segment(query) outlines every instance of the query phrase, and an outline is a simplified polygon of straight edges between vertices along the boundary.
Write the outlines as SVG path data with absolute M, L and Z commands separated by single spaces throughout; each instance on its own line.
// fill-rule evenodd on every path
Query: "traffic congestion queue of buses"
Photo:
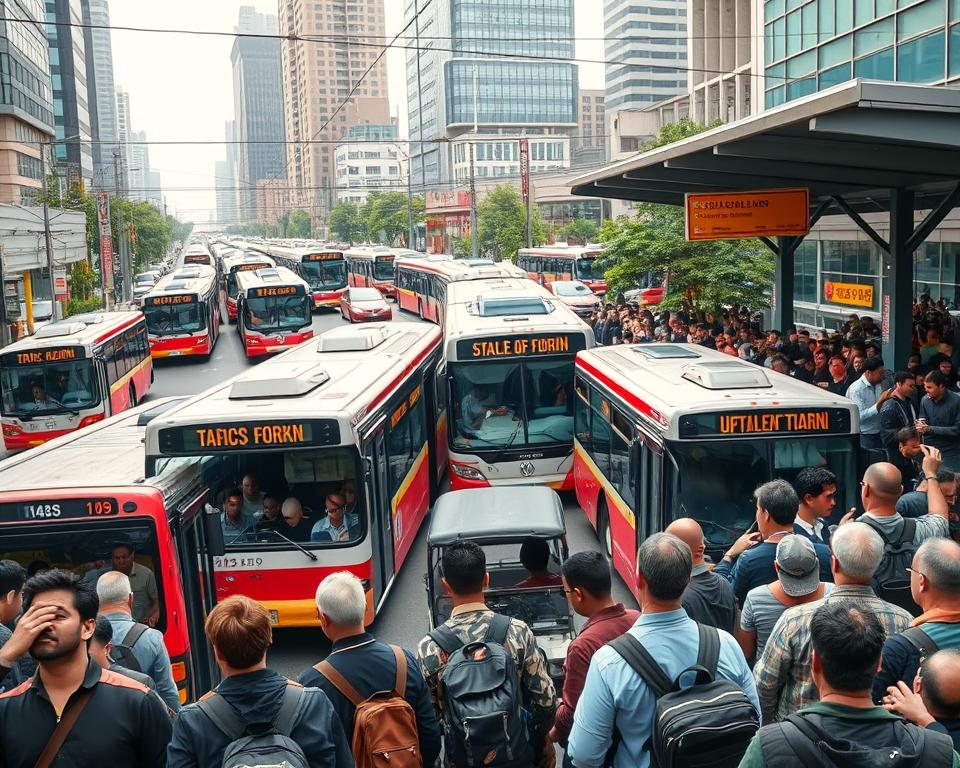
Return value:
M 716 561 L 737 548 L 759 515 L 753 491 L 777 478 L 793 483 L 811 466 L 828 471 L 838 509 L 854 508 L 858 500 L 859 411 L 847 398 L 693 343 L 595 347 L 592 331 L 557 297 L 514 265 L 407 254 L 391 254 L 392 291 L 400 307 L 436 324 L 383 323 L 329 330 L 197 396 L 160 401 L 59 439 L 0 464 L 0 556 L 36 569 L 54 566 L 82 574 L 123 546 L 158 577 L 156 627 L 163 632 L 181 701 L 191 701 L 214 684 L 219 674 L 203 635 L 203 620 L 214 604 L 236 594 L 253 598 L 265 608 L 275 628 L 317 625 L 316 586 L 333 572 L 350 571 L 364 587 L 367 625 L 383 603 L 448 473 L 451 489 L 514 488 L 532 483 L 574 492 L 613 567 L 641 600 L 637 577 L 639 545 L 675 520 L 693 518 L 702 530 L 705 553 Z M 380 251 L 360 253 L 364 280 L 385 279 Z M 245 278 L 288 269 L 269 267 L 236 272 L 239 323 L 250 296 L 241 295 Z M 214 264 L 179 268 L 214 271 Z

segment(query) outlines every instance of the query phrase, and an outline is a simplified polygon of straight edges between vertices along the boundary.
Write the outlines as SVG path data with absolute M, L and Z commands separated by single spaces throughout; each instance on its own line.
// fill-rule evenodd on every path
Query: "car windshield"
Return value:
M 553 285 L 554 291 L 557 296 L 566 297 L 571 297 L 576 296 L 583 297 L 592 295 L 592 291 L 585 285 L 581 282 L 577 281 L 556 281 Z
M 192 297 L 192 301 L 176 304 L 167 304 L 159 306 L 147 306 L 143 309 L 149 334 L 156 336 L 165 336 L 181 334 L 193 334 L 201 331 L 207 326 L 201 304 Z
M 248 329 L 261 332 L 273 330 L 297 330 L 311 323 L 311 314 L 309 298 L 303 295 L 251 298 L 247 299 L 245 303 L 244 324 Z
M 0 390 L 2 394 L 2 410 L 5 415 L 32 416 L 68 412 L 92 407 L 99 402 L 97 382 L 91 358 L 69 361 L 17 366 L 5 366 L 0 369 Z
M 541 446 L 572 443 L 574 424 L 569 391 L 572 384 L 574 363 L 572 356 L 548 360 L 514 361 L 487 361 L 476 363 L 456 363 L 452 365 L 452 397 L 456 410 L 456 422 L 453 432 L 453 446 L 459 449 L 484 450 L 536 445 Z
M 346 261 L 303 261 L 301 265 L 303 276 L 313 290 L 328 289 L 338 289 L 346 286 Z
M 844 511 L 856 504 L 858 489 L 853 482 L 857 450 L 852 437 L 804 437 L 793 439 L 754 439 L 731 441 L 707 441 L 671 442 L 667 443 L 666 488 L 669 495 L 667 514 L 673 518 L 690 517 L 697 518 L 704 530 L 708 549 L 716 551 L 726 548 L 752 525 L 755 518 L 756 505 L 753 494 L 758 486 L 772 478 L 782 478 L 792 482 L 801 468 L 821 466 L 831 471 L 838 477 L 837 504 L 832 522 L 838 522 Z
M 351 288 L 349 294 L 349 300 L 358 302 L 367 301 L 383 301 L 382 295 L 378 290 L 371 288 Z
M 604 269 L 599 265 L 596 257 L 585 257 L 577 260 L 577 277 L 582 280 L 604 280 Z
M 394 280 L 395 274 L 394 261 L 392 256 L 390 257 L 377 257 L 374 262 L 374 278 L 378 280 Z

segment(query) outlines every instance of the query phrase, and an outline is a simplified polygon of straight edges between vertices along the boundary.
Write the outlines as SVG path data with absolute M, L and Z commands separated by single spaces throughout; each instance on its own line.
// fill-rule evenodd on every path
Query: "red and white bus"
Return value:
M 204 245 L 197 243 L 188 246 L 181 254 L 181 266 L 196 265 L 203 265 L 213 267 L 215 266 L 213 257 L 208 248 Z
M 530 278 L 544 285 L 557 281 L 570 280 L 580 280 L 595 293 L 603 297 L 608 289 L 603 269 L 596 263 L 602 252 L 602 247 L 597 245 L 585 246 L 568 246 L 564 244 L 534 248 L 520 248 L 517 257 L 517 265 L 525 270 Z
M 178 401 L 174 397 L 153 402 L 0 463 L 0 558 L 18 561 L 31 574 L 52 567 L 63 568 L 92 580 L 111 568 L 114 551 L 123 546 L 131 550 L 138 568 L 148 568 L 155 575 L 158 597 L 156 628 L 163 632 L 181 702 L 192 701 L 210 689 L 220 677 L 204 636 L 204 621 L 215 600 L 213 555 L 222 555 L 223 539 L 218 516 L 205 514 L 206 493 L 200 464 L 178 459 L 157 464 L 156 476 L 144 479 L 144 431 L 149 420 Z M 146 620 L 140 601 L 136 602 L 137 620 Z
M 577 497 L 613 565 L 626 584 L 635 585 L 636 552 L 641 541 L 681 517 L 695 517 L 704 530 L 707 551 L 717 558 L 752 525 L 755 515 L 754 489 L 774 477 L 792 481 L 803 467 L 824 466 L 838 477 L 837 518 L 859 502 L 857 468 L 859 421 L 857 407 L 850 401 L 786 376 L 695 344 L 643 344 L 593 348 L 577 354 L 574 393 L 575 448 L 574 477 Z
M 17 451 L 36 446 L 61 435 L 89 425 L 134 406 L 148 391 L 154 378 L 145 320 L 142 312 L 104 312 L 78 315 L 42 327 L 32 336 L 0 349 L 0 391 L 2 395 L 2 412 L 0 416 L 6 450 Z
M 306 281 L 311 290 L 315 308 L 325 307 L 336 309 L 347 283 L 347 269 L 344 251 L 334 246 L 312 247 L 306 248 L 270 244 L 263 247 L 276 261 L 278 265 L 283 266 L 295 272 Z
M 221 271 L 223 283 L 228 323 L 237 320 L 237 299 L 239 288 L 237 276 L 239 272 L 247 272 L 267 268 L 271 268 L 275 266 L 274 260 L 268 256 L 257 252 L 249 251 L 244 251 L 223 258 Z
M 428 256 L 403 256 L 396 260 L 396 275 L 397 301 L 401 309 L 418 314 L 420 318 L 442 324 L 448 284 L 452 282 L 488 279 L 502 277 L 527 277 L 524 272 L 510 262 L 495 262 L 484 259 L 457 259 L 443 255 Z
M 383 246 L 359 247 L 349 249 L 345 254 L 348 276 L 348 284 L 352 286 L 377 288 L 382 294 L 396 298 L 395 273 L 394 263 L 398 255 L 396 250 Z
M 444 331 L 444 354 L 450 411 L 448 439 L 451 488 L 456 489 L 504 485 L 545 484 L 557 490 L 572 490 L 573 412 L 572 392 L 575 354 L 594 345 L 594 332 L 569 307 L 532 280 L 514 277 L 449 282 L 446 287 Z
M 251 473 L 263 490 L 279 502 L 295 499 L 306 515 L 292 527 L 286 522 L 246 517 L 227 527 L 226 556 L 217 559 L 217 598 L 242 593 L 262 603 L 278 627 L 318 625 L 314 594 L 319 581 L 332 572 L 349 569 L 365 582 L 368 598 L 368 624 L 387 595 L 395 577 L 408 556 L 437 489 L 433 426 L 445 404 L 436 387 L 442 348 L 440 329 L 423 323 L 384 323 L 337 328 L 219 385 L 154 419 L 147 428 L 148 475 L 170 459 L 200 460 L 204 482 L 216 506 Z M 338 492 L 346 495 L 347 509 L 330 509 L 327 496 Z M 340 512 L 339 528 L 331 536 L 336 511 Z
M 154 359 L 196 355 L 210 357 L 219 336 L 221 317 L 217 271 L 212 267 L 197 264 L 183 267 L 161 278 L 150 292 L 141 299 L 148 330 L 151 354 Z
M 247 357 L 256 357 L 279 352 L 300 344 L 313 337 L 312 322 L 312 300 L 307 283 L 293 272 L 283 267 L 275 267 L 252 271 L 237 272 L 238 329 Z

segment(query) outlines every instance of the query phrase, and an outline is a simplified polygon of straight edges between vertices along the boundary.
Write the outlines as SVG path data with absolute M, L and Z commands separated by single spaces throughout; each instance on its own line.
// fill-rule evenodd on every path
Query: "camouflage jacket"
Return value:
M 532 710 L 534 719 L 547 727 L 551 726 L 557 702 L 555 689 L 545 660 L 538 647 L 533 633 L 523 621 L 511 618 L 511 625 L 504 644 L 505 649 L 512 657 L 520 676 L 521 689 L 524 693 L 525 705 Z M 484 640 L 493 612 L 482 603 L 470 603 L 455 608 L 445 625 L 456 633 L 465 644 Z M 419 644 L 417 650 L 418 663 L 426 681 L 438 713 L 443 718 L 443 689 L 442 682 L 447 656 L 428 635 Z

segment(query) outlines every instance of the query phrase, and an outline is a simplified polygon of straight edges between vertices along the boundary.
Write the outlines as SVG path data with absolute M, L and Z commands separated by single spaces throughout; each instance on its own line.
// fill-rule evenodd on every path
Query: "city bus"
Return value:
M 213 558 L 223 554 L 223 538 L 218 515 L 207 513 L 207 493 L 202 484 L 202 468 L 198 462 L 180 459 L 157 463 L 155 476 L 144 478 L 144 432 L 149 420 L 179 400 L 166 397 L 0 462 L 0 558 L 18 561 L 32 575 L 52 567 L 64 568 L 92 581 L 112 566 L 113 552 L 119 547 L 130 549 L 137 567 L 154 572 L 158 596 L 156 628 L 163 633 L 181 703 L 195 699 L 210 689 L 220 677 L 204 635 L 204 621 L 215 600 Z
M 557 281 L 572 280 L 580 280 L 595 293 L 603 297 L 608 289 L 603 269 L 596 263 L 603 249 L 600 245 L 580 246 L 561 244 L 532 248 L 520 248 L 517 257 L 517 265 L 525 270 L 530 278 L 544 285 Z
M 184 356 L 211 356 L 219 335 L 221 316 L 219 301 L 219 283 L 216 271 L 213 267 L 191 264 L 161 278 L 149 293 L 142 298 L 142 307 L 148 330 L 151 354 L 154 359 Z
M 154 419 L 146 428 L 147 475 L 155 474 L 159 465 L 174 458 L 200 459 L 206 487 L 218 508 L 223 508 L 225 496 L 252 474 L 266 493 L 286 505 L 297 523 L 241 518 L 227 533 L 226 554 L 215 562 L 217 598 L 242 593 L 262 603 L 278 627 L 318 626 L 314 593 L 320 581 L 334 571 L 349 570 L 363 580 L 368 598 L 367 624 L 372 621 L 408 555 L 438 487 L 433 427 L 444 407 L 436 373 L 442 350 L 440 329 L 424 323 L 383 323 L 335 328 L 215 387 Z M 343 493 L 348 506 L 339 508 L 341 528 L 334 541 L 329 495 Z
M 288 268 L 300 275 L 308 284 L 312 292 L 314 307 L 337 308 L 342 294 L 347 284 L 347 269 L 344 251 L 332 246 L 304 248 L 271 244 L 264 249 L 276 260 L 278 265 Z
M 194 265 L 202 265 L 214 267 L 214 260 L 208 248 L 204 245 L 198 243 L 188 246 L 181 255 L 181 266 Z
M 594 346 L 594 333 L 576 314 L 541 286 L 524 277 L 449 282 L 447 286 L 444 326 L 444 355 L 450 407 L 448 442 L 451 489 L 543 483 L 557 490 L 573 490 L 573 372 L 576 353 Z
M 5 449 L 18 451 L 40 445 L 56 437 L 102 420 L 106 417 L 132 407 L 148 392 L 153 380 L 153 371 L 144 315 L 139 311 L 83 313 L 40 328 L 34 334 L 0 350 L 0 391 L 3 400 L 0 421 Z
M 755 521 L 754 489 L 762 483 L 778 477 L 791 481 L 803 467 L 823 466 L 838 476 L 837 518 L 859 502 L 856 468 L 859 445 L 859 413 L 851 401 L 770 370 L 694 344 L 649 344 L 600 347 L 578 353 L 574 386 L 575 455 L 574 476 L 577 499 L 595 530 L 609 559 L 628 585 L 635 585 L 636 550 L 641 542 L 679 517 L 695 517 L 703 528 L 707 550 L 716 560 Z
M 239 289 L 237 276 L 239 272 L 245 272 L 274 267 L 275 263 L 273 259 L 260 253 L 251 251 L 244 251 L 227 256 L 223 259 L 221 272 L 227 312 L 227 323 L 237 320 L 237 297 Z
M 298 345 L 312 337 L 312 300 L 307 283 L 292 271 L 283 267 L 274 267 L 251 271 L 241 271 L 236 274 L 237 285 L 238 319 L 237 327 L 248 358 L 276 353 Z
M 485 259 L 457 259 L 444 255 L 427 256 L 401 256 L 396 261 L 396 283 L 398 304 L 401 309 L 418 314 L 420 318 L 441 324 L 446 300 L 447 286 L 452 282 L 464 280 L 481 280 L 500 277 L 526 277 L 525 273 L 510 262 L 495 262 Z
M 394 263 L 397 257 L 396 251 L 383 245 L 372 247 L 358 247 L 349 249 L 345 254 L 348 277 L 348 284 L 352 286 L 377 288 L 384 295 L 396 298 L 395 275 Z

